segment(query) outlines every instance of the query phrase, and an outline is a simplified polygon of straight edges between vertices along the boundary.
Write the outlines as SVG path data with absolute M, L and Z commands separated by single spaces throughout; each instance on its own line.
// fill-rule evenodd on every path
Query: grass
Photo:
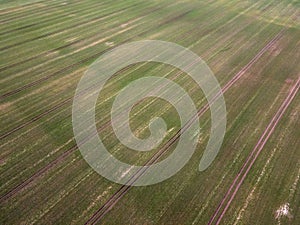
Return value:
M 295 15 L 300 12 L 298 2 L 290 0 L 280 1 L 275 0 L 254 2 L 232 1 L 143 1 L 97 1 L 93 0 L 79 1 L 0 1 L 0 86 L 0 96 L 43 78 L 47 79 L 0 100 L 1 113 L 0 118 L 1 134 L 11 130 L 59 104 L 69 98 L 66 104 L 15 132 L 0 141 L 0 190 L 1 196 L 61 155 L 75 144 L 71 118 L 72 98 L 79 80 L 89 65 L 102 54 L 111 48 L 107 43 L 117 46 L 134 40 L 155 39 L 174 42 L 191 49 L 205 60 L 223 86 L 265 46 L 283 27 L 287 29 L 282 38 L 255 63 L 234 86 L 225 93 L 228 120 L 226 136 L 219 154 L 209 169 L 201 173 L 197 171 L 199 162 L 209 137 L 210 121 L 209 111 L 200 120 L 201 136 L 197 150 L 188 164 L 175 176 L 161 183 L 147 187 L 132 188 L 102 220 L 102 224 L 206 224 L 240 168 L 292 86 L 286 79 L 296 80 L 299 75 L 299 24 Z M 76 150 L 61 162 L 54 166 L 13 197 L 1 203 L 0 223 L 5 224 L 35 223 L 40 224 L 83 224 L 120 187 L 95 173 Z M 273 214 L 282 204 L 289 202 L 292 209 L 293 219 L 282 218 L 281 224 L 299 224 L 299 183 L 296 179 L 299 172 L 299 106 L 298 94 L 261 154 L 225 216 L 221 224 L 277 224 Z M 116 93 L 132 81 L 144 76 L 164 76 L 175 81 L 189 93 L 198 108 L 206 103 L 203 94 L 185 74 L 175 77 L 179 71 L 171 67 L 153 63 L 133 65 L 116 74 L 106 85 L 97 103 L 97 125 L 99 129 L 110 118 L 109 112 Z M 180 128 L 177 112 L 166 102 L 152 98 L 144 101 L 133 109 L 131 119 L 133 132 L 142 137 L 149 135 L 148 124 L 152 117 L 161 116 L 167 121 L 169 132 L 164 143 Z M 121 145 L 110 127 L 99 134 L 114 155 L 122 161 L 141 165 L 159 149 L 144 153 L 137 153 Z

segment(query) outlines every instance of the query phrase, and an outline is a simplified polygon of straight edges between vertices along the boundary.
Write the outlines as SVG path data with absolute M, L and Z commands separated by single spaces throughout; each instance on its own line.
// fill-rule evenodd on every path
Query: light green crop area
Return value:
M 72 102 L 77 84 L 89 65 L 108 50 L 125 43 L 140 40 L 161 40 L 177 43 L 195 52 L 207 63 L 223 88 L 238 72 L 243 74 L 224 94 L 227 110 L 227 128 L 226 135 L 218 156 L 209 168 L 203 172 L 198 172 L 198 165 L 209 138 L 211 125 L 209 110 L 200 119 L 201 132 L 196 152 L 186 166 L 178 174 L 163 182 L 152 186 L 131 188 L 98 223 L 103 224 L 207 224 L 259 139 L 300 75 L 300 2 L 296 0 L 273 0 L 251 1 L 225 0 L 185 0 L 181 1 L 161 0 L 139 1 L 85 0 L 11 1 L 1 0 L 0 5 L 0 196 L 0 224 L 83 224 L 117 192 L 121 185 L 110 182 L 93 171 L 82 157 L 76 145 L 72 128 Z M 300 95 L 298 92 L 277 125 L 235 196 L 220 224 L 282 224 L 300 224 Z M 115 97 L 120 90 L 136 79 L 149 76 L 165 77 L 179 84 L 191 97 L 199 110 L 207 103 L 205 97 L 194 81 L 184 73 L 170 66 L 152 62 L 132 65 L 115 74 L 106 84 L 99 97 L 96 108 L 96 124 L 103 142 L 116 158 L 133 165 L 143 165 L 177 133 L 181 126 L 178 114 L 172 105 L 160 99 L 148 98 L 136 105 L 130 114 L 130 125 L 133 133 L 140 138 L 146 138 L 150 134 L 148 126 L 153 117 L 162 117 L 168 125 L 168 132 L 161 145 L 149 152 L 136 152 L 122 145 L 116 137 L 110 124 L 110 111 Z M 176 141 L 160 159 L 168 157 L 176 145 Z M 288 213 L 278 215 L 285 205 L 289 206 Z M 281 32 L 280 37 L 271 42 Z

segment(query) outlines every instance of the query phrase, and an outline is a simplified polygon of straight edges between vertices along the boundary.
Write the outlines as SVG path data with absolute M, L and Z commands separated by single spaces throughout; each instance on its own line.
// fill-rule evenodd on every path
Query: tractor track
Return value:
M 145 173 L 148 167 L 143 167 L 135 173 L 129 180 L 126 184 L 123 185 L 94 213 L 92 215 L 86 222 L 85 225 L 90 224 L 95 224 L 105 216 L 113 207 L 131 188 L 135 181 Z M 186 132 L 193 123 L 197 117 L 201 117 L 209 108 L 208 102 L 205 106 L 198 110 L 197 114 L 192 117 L 173 137 L 169 139 L 167 143 L 152 157 L 143 165 L 148 166 L 158 161 L 163 154 L 167 152 L 167 151 L 179 138 L 181 133 Z M 283 34 L 286 31 L 283 29 L 245 66 L 241 70 L 222 88 L 222 92 L 217 94 L 213 99 L 213 101 L 217 99 L 220 95 L 224 93 L 237 82 L 254 63 L 265 53 L 267 49 L 274 45 L 274 44 Z
M 280 120 L 283 116 L 289 106 L 300 88 L 300 76 L 294 86 L 293 86 L 288 95 L 270 122 L 260 138 L 256 145 L 253 149 L 244 163 L 238 174 L 236 176 L 228 190 L 225 195 L 222 199 L 214 213 L 210 219 L 207 225 L 212 225 L 216 219 L 217 220 L 215 224 L 218 225 L 221 221 L 228 209 L 231 203 L 236 195 L 247 175 L 263 149 L 263 148 L 269 139 L 271 135 L 274 131 Z M 225 204 L 225 208 L 220 212 L 221 208 Z M 231 192 L 235 186 L 234 192 L 232 194 Z M 226 204 L 226 202 L 227 198 L 228 200 Z

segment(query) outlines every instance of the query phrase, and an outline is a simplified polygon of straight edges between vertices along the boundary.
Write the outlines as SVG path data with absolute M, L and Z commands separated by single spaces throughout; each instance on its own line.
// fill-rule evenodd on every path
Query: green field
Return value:
M 198 171 L 199 162 L 208 141 L 211 125 L 209 110 L 199 117 L 201 132 L 196 152 L 188 163 L 178 174 L 161 183 L 144 187 L 132 187 L 100 218 L 93 222 L 100 224 L 208 224 L 229 188 L 263 134 L 300 77 L 300 0 L 266 0 L 256 1 L 220 0 L 144 1 L 130 0 L 126 1 L 68 0 L 1 0 L 0 5 L 0 88 L 0 224 L 84 224 L 123 187 L 106 179 L 95 172 L 82 157 L 75 141 L 72 125 L 72 104 L 77 84 L 90 65 L 100 56 L 109 50 L 125 43 L 141 40 L 162 40 L 176 43 L 191 50 L 204 59 L 224 88 L 236 75 L 241 75 L 224 93 L 227 110 L 227 129 L 223 144 L 218 155 L 210 167 L 202 173 Z M 220 224 L 256 225 L 288 224 L 299 225 L 300 219 L 300 94 L 296 93 L 280 118 L 222 218 Z M 157 153 L 174 136 L 181 126 L 177 112 L 171 104 L 156 98 L 147 98 L 135 106 L 130 114 L 131 129 L 138 138 L 147 138 L 150 133 L 148 127 L 151 118 L 162 117 L 168 125 L 168 133 L 160 146 L 148 152 L 133 151 L 120 143 L 110 124 L 110 111 L 116 95 L 123 88 L 136 79 L 149 76 L 165 77 L 177 83 L 190 95 L 199 110 L 207 104 L 205 97 L 194 81 L 178 69 L 162 64 L 152 62 L 132 65 L 114 75 L 106 84 L 99 97 L 96 108 L 96 121 L 100 136 L 107 147 L 116 158 L 133 165 L 143 165 Z M 277 217 L 277 212 L 284 204 L 289 206 L 288 214 Z M 177 144 L 175 143 L 158 160 L 166 159 Z M 211 224 L 218 224 L 216 218 Z

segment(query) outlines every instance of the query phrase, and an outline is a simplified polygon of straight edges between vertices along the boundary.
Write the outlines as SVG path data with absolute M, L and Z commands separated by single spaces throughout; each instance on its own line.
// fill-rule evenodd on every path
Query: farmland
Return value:
M 0 147 L 0 224 L 252 224 L 300 224 L 300 55 L 300 2 L 296 0 L 270 0 L 254 1 L 222 0 L 144 1 L 48 0 L 17 0 L 13 1 L 0 1 Z M 153 62 L 131 65 L 116 73 L 105 85 L 98 98 L 95 119 L 99 137 L 115 157 L 131 165 L 143 165 L 165 159 L 172 153 L 178 142 L 176 136 L 182 126 L 175 108 L 168 102 L 154 97 L 145 99 L 135 106 L 130 113 L 130 128 L 138 138 L 147 138 L 150 133 L 148 127 L 152 117 L 162 117 L 167 125 L 167 133 L 161 144 L 151 151 L 145 152 L 133 151 L 119 142 L 111 125 L 111 107 L 119 91 L 136 79 L 151 76 L 164 77 L 178 83 L 191 97 L 198 111 L 201 131 L 196 150 L 191 159 L 176 175 L 158 184 L 141 187 L 134 187 L 114 183 L 96 173 L 83 158 L 75 140 L 72 124 L 72 105 L 77 85 L 87 69 L 98 57 L 120 45 L 138 40 L 159 40 L 173 42 L 191 50 L 201 57 L 212 70 L 220 84 L 226 102 L 227 114 L 227 125 L 225 137 L 219 154 L 207 170 L 199 172 L 199 163 L 209 139 L 211 126 L 210 112 L 204 94 L 187 74 L 171 66 Z M 279 214 L 284 207 L 288 207 L 287 213 Z

